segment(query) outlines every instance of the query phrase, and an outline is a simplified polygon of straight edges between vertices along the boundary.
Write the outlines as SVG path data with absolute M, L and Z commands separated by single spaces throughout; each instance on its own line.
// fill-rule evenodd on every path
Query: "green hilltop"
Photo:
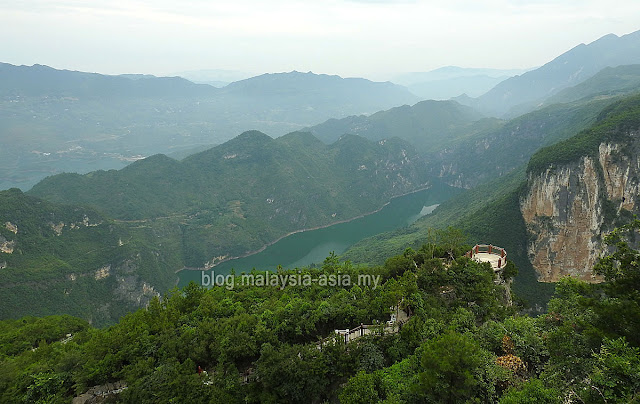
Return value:
M 424 162 L 405 142 L 395 139 L 376 143 L 354 135 L 345 136 L 330 145 L 325 145 L 308 133 L 294 133 L 275 139 L 256 131 L 244 133 L 224 144 L 186 158 L 179 162 L 160 155 L 139 161 L 119 171 L 99 171 L 84 175 L 64 174 L 46 178 L 28 193 L 54 202 L 90 206 L 130 226 L 170 226 L 182 240 L 187 266 L 202 266 L 214 257 L 241 255 L 259 248 L 292 231 L 321 226 L 355 217 L 379 209 L 392 197 L 426 187 L 429 183 L 425 175 Z

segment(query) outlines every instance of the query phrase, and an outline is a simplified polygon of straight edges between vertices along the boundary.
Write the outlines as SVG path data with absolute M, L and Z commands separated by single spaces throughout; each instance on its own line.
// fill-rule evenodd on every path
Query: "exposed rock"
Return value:
M 131 302 L 138 306 L 143 307 L 149 303 L 153 297 L 159 297 L 160 295 L 151 284 L 141 280 L 137 275 L 131 275 L 125 276 L 119 275 L 116 276 L 117 286 L 114 293 L 119 299 Z
M 5 260 L 4 262 L 0 262 L 0 269 L 4 269 L 7 268 L 7 263 Z
M 204 265 L 204 270 L 209 269 L 224 261 L 229 258 L 229 255 L 220 255 L 222 256 L 217 256 L 212 258 L 211 260 L 206 262 Z
M 126 382 L 122 381 L 112 383 L 108 383 L 90 388 L 86 393 L 76 397 L 72 400 L 72 404 L 99 404 L 109 402 L 114 402 L 118 395 L 127 388 Z
M 0 236 L 0 252 L 9 254 L 13 253 L 14 250 L 17 242 L 8 240 L 2 236 Z
M 615 214 L 626 210 L 637 215 L 639 204 L 639 190 L 640 160 L 634 146 L 608 143 L 601 143 L 596 158 L 585 156 L 574 163 L 548 168 L 541 174 L 528 176 L 528 191 L 520 203 L 521 211 L 529 232 L 528 254 L 541 282 L 554 282 L 569 275 L 592 283 L 602 280 L 593 274 L 592 267 L 605 250 L 602 234 L 611 229 Z
M 94 276 L 96 280 L 104 279 L 110 276 L 111 266 L 112 265 L 106 265 L 96 271 Z
M 54 232 L 59 236 L 62 234 L 62 231 L 65 226 L 66 225 L 62 222 L 55 224 L 51 222 L 50 221 L 49 225 Z
M 631 211 L 636 210 L 636 199 L 640 191 L 637 179 L 634 181 L 633 177 L 637 175 L 640 171 L 640 160 L 631 157 L 623 153 L 619 144 L 602 143 L 599 148 L 599 159 L 603 169 L 603 173 L 609 199 L 619 202 L 619 209 L 624 209 Z
M 5 224 L 6 229 L 16 234 L 18 233 L 18 229 L 17 225 L 14 224 L 8 221 Z
M 94 227 L 98 226 L 103 223 L 102 222 L 92 223 L 87 215 L 84 215 L 82 221 L 80 222 L 71 223 L 69 227 L 72 229 L 79 229 L 83 227 Z

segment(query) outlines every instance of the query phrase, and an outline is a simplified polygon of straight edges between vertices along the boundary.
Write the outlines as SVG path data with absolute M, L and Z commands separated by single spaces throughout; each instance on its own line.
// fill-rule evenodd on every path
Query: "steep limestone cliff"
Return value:
M 579 157 L 573 161 L 550 166 L 539 172 L 529 172 L 527 188 L 519 203 L 529 234 L 528 255 L 540 281 L 554 282 L 565 276 L 570 276 L 594 283 L 601 280 L 592 272 L 593 266 L 604 251 L 603 235 L 618 222 L 640 212 L 640 161 L 637 156 L 640 143 L 638 131 L 627 131 L 623 138 L 615 141 L 605 140 L 600 143 L 595 151 Z

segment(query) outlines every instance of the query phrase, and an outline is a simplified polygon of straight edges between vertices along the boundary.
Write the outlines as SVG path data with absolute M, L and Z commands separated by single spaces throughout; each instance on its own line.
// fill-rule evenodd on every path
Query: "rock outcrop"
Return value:
M 127 389 L 127 384 L 123 381 L 118 381 L 113 383 L 107 383 L 103 385 L 93 387 L 81 395 L 76 397 L 72 400 L 72 404 L 98 404 L 116 402 L 119 394 L 123 391 Z
M 16 245 L 16 242 L 12 240 L 8 240 L 0 235 L 0 252 L 9 254 L 13 253 L 14 250 Z
M 630 133 L 627 141 L 613 142 L 607 141 L 600 143 L 597 154 L 583 156 L 571 163 L 548 167 L 541 173 L 529 173 L 527 190 L 520 201 L 521 211 L 529 232 L 528 255 L 540 281 L 554 282 L 565 276 L 572 276 L 586 281 L 597 282 L 601 280 L 592 271 L 593 266 L 604 251 L 603 234 L 612 229 L 617 219 L 639 213 L 640 201 L 640 161 L 638 157 L 639 141 L 637 133 Z

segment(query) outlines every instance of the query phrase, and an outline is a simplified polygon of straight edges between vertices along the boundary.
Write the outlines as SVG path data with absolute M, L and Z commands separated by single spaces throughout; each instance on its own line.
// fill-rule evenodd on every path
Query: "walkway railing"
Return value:
M 337 329 L 329 336 L 319 341 L 317 344 L 319 348 L 332 341 L 337 341 L 345 343 L 348 343 L 363 336 L 373 334 L 390 334 L 399 332 L 403 325 L 409 320 L 410 316 L 406 314 L 403 310 L 396 310 L 399 316 L 392 314 L 390 320 L 386 321 L 386 323 L 372 324 L 361 324 L 351 329 Z
M 495 269 L 502 269 L 506 265 L 507 261 L 507 253 L 505 249 L 497 246 L 482 244 L 476 244 L 472 249 L 465 254 L 469 258 L 475 259 L 475 260 L 483 262 L 490 262 Z M 495 259 L 491 259 L 491 257 L 479 256 L 479 254 L 485 254 L 497 256 L 497 263 Z

